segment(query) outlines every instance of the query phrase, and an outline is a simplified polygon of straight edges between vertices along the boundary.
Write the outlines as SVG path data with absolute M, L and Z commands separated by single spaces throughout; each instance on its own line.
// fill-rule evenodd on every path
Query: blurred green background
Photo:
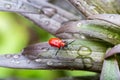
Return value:
M 40 28 L 30 21 L 26 19 L 18 14 L 7 12 L 0 12 L 0 54 L 16 53 L 21 51 L 22 49 L 28 45 L 39 42 L 48 41 L 50 37 L 54 37 L 51 35 L 47 32 Z M 35 78 L 39 80 L 52 80 L 56 78 L 68 76 L 81 76 L 94 75 L 96 74 L 92 72 L 82 71 L 70 71 L 50 70 L 31 70 L 17 69 L 1 68 L 0 69 L 0 78 Z

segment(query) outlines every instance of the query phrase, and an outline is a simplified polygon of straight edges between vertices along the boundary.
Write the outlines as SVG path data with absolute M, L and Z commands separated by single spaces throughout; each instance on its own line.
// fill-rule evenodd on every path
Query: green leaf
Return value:
M 108 42 L 112 44 L 119 44 L 120 42 L 120 27 L 110 23 L 100 20 L 81 20 L 83 21 L 70 22 L 63 24 L 63 26 L 58 30 L 56 35 L 61 38 L 68 38 L 68 37 L 72 38 L 76 38 L 76 36 L 77 35 L 79 39 L 82 38 L 81 35 L 84 35 L 88 37 L 89 40 L 89 37 L 94 38 L 92 39 L 96 38 L 101 39 Z
M 102 71 L 100 80 L 120 80 L 120 76 L 119 67 L 117 61 L 114 57 L 110 58 L 106 59 L 108 60 L 104 60 Z
M 120 8 L 119 4 L 120 6 L 120 1 L 118 0 L 69 0 L 76 8 L 86 16 L 95 15 L 96 14 L 107 13 L 111 14 L 109 13 L 119 14 L 120 12 Z

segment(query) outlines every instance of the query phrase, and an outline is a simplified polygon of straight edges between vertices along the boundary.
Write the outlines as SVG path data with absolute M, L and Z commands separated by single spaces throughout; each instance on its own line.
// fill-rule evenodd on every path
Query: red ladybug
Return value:
M 62 48 L 67 47 L 67 45 L 72 43 L 73 41 L 69 43 L 66 42 L 61 40 L 62 39 L 56 38 L 51 38 L 49 41 L 49 43 L 50 45 L 59 49 L 56 53 L 55 55 L 57 55 L 58 51 Z
M 67 44 L 65 42 L 58 38 L 52 38 L 49 40 L 49 44 L 54 47 L 60 48 L 65 46 Z

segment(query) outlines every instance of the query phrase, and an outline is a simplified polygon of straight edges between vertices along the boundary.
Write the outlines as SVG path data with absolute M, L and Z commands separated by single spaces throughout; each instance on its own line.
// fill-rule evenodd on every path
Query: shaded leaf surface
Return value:
M 112 13 L 110 14 L 114 13 L 115 14 L 119 14 L 120 12 L 120 8 L 119 4 L 120 6 L 120 1 L 118 0 L 69 0 L 76 8 L 86 16 L 95 15 L 95 14 L 108 13 Z

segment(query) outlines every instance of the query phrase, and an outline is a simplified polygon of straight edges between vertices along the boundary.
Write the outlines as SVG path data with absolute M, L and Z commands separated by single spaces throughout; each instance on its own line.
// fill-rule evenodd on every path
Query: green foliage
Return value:
M 32 31 L 36 33 L 35 34 L 38 38 L 37 37 L 37 42 L 43 41 L 47 41 L 50 37 L 54 37 L 47 32 L 35 25 L 34 24 L 23 17 L 14 13 L 2 12 L 0 12 L 0 54 L 12 53 L 16 53 L 21 51 L 23 48 L 27 46 L 30 41 L 29 38 L 30 40 L 31 35 L 29 29 L 34 30 Z M 74 72 L 58 71 L 42 70 L 24 70 L 12 69 L 4 68 L 0 68 L 0 78 L 5 78 L 14 77 L 12 76 L 19 78 L 39 78 L 47 80 L 53 80 L 54 78 L 63 77 L 66 75 L 71 75 L 76 76 L 74 75 L 78 76 L 80 74 L 78 73 L 82 73 L 82 75 L 86 75 L 90 74 L 85 72 L 85 74 L 84 74 L 83 70 L 82 72 Z
M 22 23 L 17 20 L 19 19 L 15 19 L 15 17 L 11 14 L 13 13 L 10 13 L 0 12 L 0 53 L 15 53 L 21 51 L 23 48 L 24 47 L 27 45 L 28 41 L 28 33 L 26 27 L 27 26 L 24 26 L 21 24 Z

